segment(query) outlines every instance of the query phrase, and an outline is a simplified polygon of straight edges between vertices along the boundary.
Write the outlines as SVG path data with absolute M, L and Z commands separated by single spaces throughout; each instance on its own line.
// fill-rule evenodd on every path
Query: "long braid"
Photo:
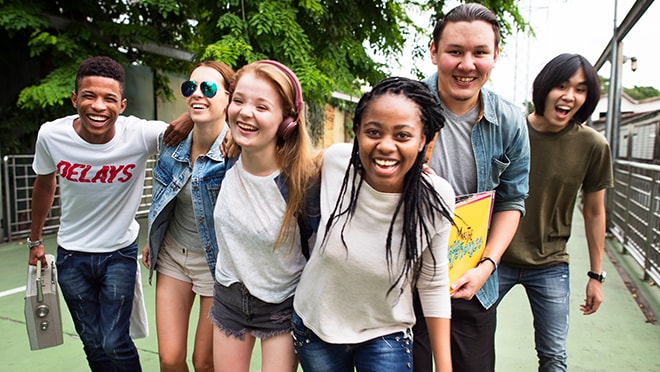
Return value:
M 363 95 L 357 105 L 354 116 L 354 133 L 358 132 L 362 116 L 368 105 L 374 98 L 384 94 L 404 95 L 418 105 L 426 141 L 424 148 L 418 155 L 412 167 L 405 176 L 403 192 L 391 220 L 386 239 L 386 258 L 391 277 L 396 277 L 386 295 L 398 287 L 402 290 L 412 269 L 411 287 L 416 285 L 422 262 L 418 239 L 427 246 L 431 244 L 431 228 L 439 215 L 453 223 L 447 204 L 435 190 L 428 177 L 423 174 L 424 155 L 429 142 L 434 138 L 434 134 L 444 126 L 444 116 L 441 109 L 426 86 L 418 81 L 394 76 L 381 81 L 369 92 Z M 356 136 L 350 161 L 344 177 L 337 202 L 328 220 L 322 246 L 326 244 L 329 231 L 341 216 L 348 215 L 341 229 L 342 242 L 345 248 L 349 248 L 344 239 L 344 232 L 355 210 L 359 193 L 363 180 L 361 173 L 362 166 L 359 157 L 359 144 Z M 398 274 L 392 272 L 393 253 L 392 248 L 392 238 L 395 222 L 403 209 L 403 234 L 398 246 L 405 251 L 405 265 Z M 341 210 L 347 191 L 349 192 L 347 208 Z M 436 260 L 431 251 L 432 259 Z

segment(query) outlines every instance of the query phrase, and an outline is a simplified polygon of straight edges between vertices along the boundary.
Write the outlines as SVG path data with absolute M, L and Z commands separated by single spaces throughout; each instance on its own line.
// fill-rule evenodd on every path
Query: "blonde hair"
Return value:
M 275 243 L 275 247 L 284 243 L 290 235 L 295 233 L 298 227 L 296 220 L 304 214 L 307 191 L 319 178 L 320 155 L 314 151 L 306 126 L 304 107 L 296 107 L 296 91 L 298 82 L 289 77 L 283 69 L 273 64 L 262 61 L 255 61 L 239 69 L 236 74 L 235 81 L 239 81 L 243 75 L 250 74 L 272 82 L 282 100 L 284 117 L 291 116 L 296 117 L 297 129 L 285 140 L 278 135 L 275 158 L 278 167 L 286 179 L 288 191 L 285 213 Z

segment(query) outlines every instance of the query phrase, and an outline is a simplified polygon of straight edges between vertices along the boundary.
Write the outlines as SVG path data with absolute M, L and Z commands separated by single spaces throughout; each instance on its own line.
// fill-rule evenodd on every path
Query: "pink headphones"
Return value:
M 294 89 L 295 99 L 295 114 L 290 116 L 285 117 L 281 124 L 279 125 L 277 135 L 286 140 L 290 137 L 297 128 L 299 115 L 303 112 L 304 104 L 302 94 L 302 89 L 299 81 L 295 74 L 286 66 L 278 61 L 270 60 L 261 60 L 257 62 L 275 66 L 287 75 Z

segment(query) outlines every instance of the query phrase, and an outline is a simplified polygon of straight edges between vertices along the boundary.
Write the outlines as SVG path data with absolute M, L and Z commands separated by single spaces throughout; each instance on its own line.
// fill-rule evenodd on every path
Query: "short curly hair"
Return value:
M 96 56 L 84 60 L 80 64 L 77 71 L 75 85 L 75 91 L 77 92 L 83 78 L 90 76 L 99 76 L 113 79 L 119 82 L 122 96 L 123 96 L 125 88 L 125 72 L 123 66 L 119 63 L 111 58 L 106 56 Z

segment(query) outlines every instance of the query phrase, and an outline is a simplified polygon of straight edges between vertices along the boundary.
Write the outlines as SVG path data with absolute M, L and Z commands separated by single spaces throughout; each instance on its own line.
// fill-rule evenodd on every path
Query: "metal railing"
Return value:
M 644 270 L 645 280 L 652 278 L 656 283 L 660 283 L 660 166 L 621 160 L 616 160 L 615 165 L 615 184 L 611 210 L 610 232 L 622 245 L 624 252 L 630 254 Z M 31 212 L 31 192 L 35 176 L 31 167 L 33 156 L 29 155 L 4 156 L 5 217 L 7 232 L 7 237 L 9 241 L 28 236 L 30 230 Z M 146 217 L 151 203 L 152 179 L 152 171 L 156 158 L 149 158 L 147 165 L 145 183 L 137 217 Z M 56 192 L 55 200 L 44 227 L 44 233 L 55 232 L 59 226 L 60 206 L 59 192 Z
M 8 155 L 3 158 L 4 203 L 5 207 L 4 213 L 5 227 L 7 231 L 7 240 L 12 241 L 17 239 L 27 237 L 30 232 L 32 188 L 36 176 L 32 169 L 33 155 Z M 151 204 L 152 184 L 152 170 L 155 163 L 155 157 L 150 157 L 147 162 L 145 182 L 140 203 L 136 217 L 146 217 Z M 59 228 L 59 219 L 61 212 L 59 189 L 57 187 L 53 205 L 47 217 L 43 231 L 44 234 L 53 233 Z M 0 240 L 5 238 L 0 235 Z
M 623 252 L 631 255 L 644 270 L 644 280 L 650 279 L 660 284 L 660 166 L 649 164 L 620 160 L 615 160 L 615 180 L 614 193 L 611 207 L 611 218 L 610 233 L 621 243 Z

